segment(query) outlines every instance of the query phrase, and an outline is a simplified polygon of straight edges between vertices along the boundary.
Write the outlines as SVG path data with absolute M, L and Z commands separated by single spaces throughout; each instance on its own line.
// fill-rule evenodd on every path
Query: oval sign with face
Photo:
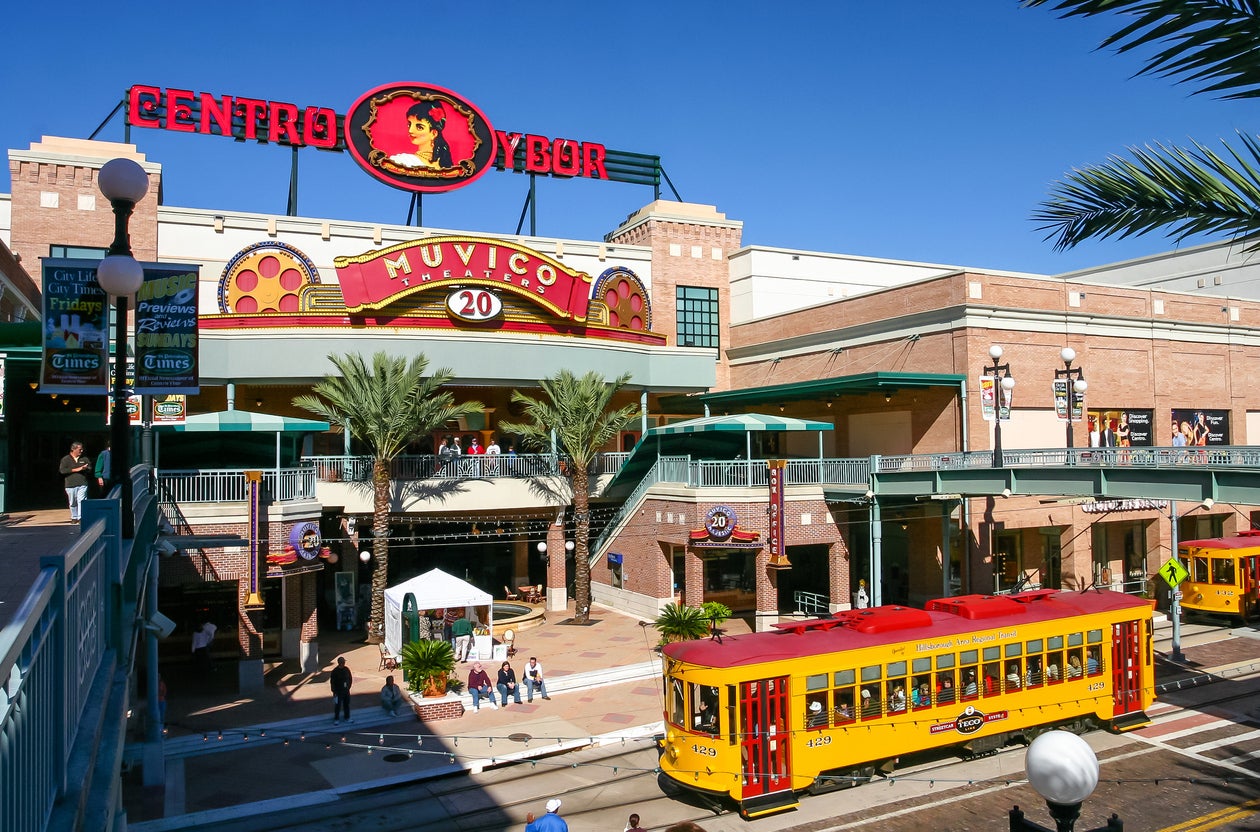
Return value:
M 447 89 L 414 83 L 397 83 L 381 86 L 363 95 L 350 107 L 345 122 L 346 147 L 358 164 L 374 177 L 394 187 L 415 192 L 432 193 L 448 191 L 468 184 L 485 173 L 493 162 L 496 150 L 496 138 L 492 126 L 478 108 Z
M 460 319 L 473 322 L 478 322 L 491 320 L 499 316 L 502 310 L 502 302 L 498 295 L 485 289 L 473 288 L 468 288 L 455 291 L 448 295 L 446 304 L 451 315 Z

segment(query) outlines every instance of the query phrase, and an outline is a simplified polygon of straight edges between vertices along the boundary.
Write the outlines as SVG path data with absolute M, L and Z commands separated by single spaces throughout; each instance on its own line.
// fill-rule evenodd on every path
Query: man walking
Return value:
M 75 441 L 71 444 L 69 453 L 60 460 L 59 470 L 64 479 L 64 486 L 69 506 L 70 522 L 79 522 L 81 518 L 81 505 L 86 496 L 87 489 L 92 463 L 83 453 L 83 443 Z
M 111 448 L 111 443 L 107 441 L 105 447 L 98 456 L 95 467 L 94 474 L 99 487 L 101 496 L 106 496 L 109 487 L 112 483 L 111 466 L 112 457 Z
M 342 716 L 347 723 L 351 722 L 350 709 L 350 691 L 353 681 L 351 671 L 346 665 L 345 657 L 338 657 L 337 666 L 330 675 L 330 683 L 334 699 L 334 725 L 338 725 Z
M 460 616 L 452 625 L 451 629 L 455 642 L 455 657 L 462 662 L 468 662 L 473 642 L 473 627 L 471 622 L 466 616 Z

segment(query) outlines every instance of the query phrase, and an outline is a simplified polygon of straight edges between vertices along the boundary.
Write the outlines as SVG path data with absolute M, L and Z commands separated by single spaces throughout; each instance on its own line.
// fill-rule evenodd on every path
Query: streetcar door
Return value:
M 791 733 L 787 676 L 739 683 L 739 710 L 741 717 L 741 753 L 742 799 L 745 815 L 760 814 L 752 807 L 782 804 L 773 798 L 777 793 L 786 792 L 789 801 L 794 802 L 790 772 L 790 745 Z
M 1143 675 L 1141 640 L 1141 624 L 1137 621 L 1127 621 L 1113 625 L 1113 647 L 1112 674 L 1114 713 L 1118 716 L 1141 710 L 1141 702 Z

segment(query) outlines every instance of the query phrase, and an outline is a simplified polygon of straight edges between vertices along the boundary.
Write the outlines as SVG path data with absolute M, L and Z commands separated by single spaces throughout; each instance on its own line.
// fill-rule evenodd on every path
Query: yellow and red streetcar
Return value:
M 1143 598 L 1092 588 L 1082 592 L 1040 590 L 1000 596 L 971 595 L 934 600 L 921 609 L 893 605 L 837 613 L 831 617 L 776 624 L 774 631 L 668 644 L 663 650 L 666 731 L 661 758 L 662 773 L 684 788 L 733 800 L 747 818 L 796 806 L 799 793 L 824 791 L 864 782 L 878 771 L 889 772 L 902 755 L 954 745 L 967 756 L 986 753 L 1054 727 L 1081 732 L 1097 727 L 1123 732 L 1150 723 L 1144 711 L 1153 701 L 1152 605 Z
M 1260 530 L 1244 530 L 1238 536 L 1187 541 L 1182 542 L 1178 548 L 1180 560 L 1188 572 L 1188 577 L 1179 587 L 1182 593 L 1181 606 L 1185 611 L 1238 617 L 1245 623 L 1260 611 Z

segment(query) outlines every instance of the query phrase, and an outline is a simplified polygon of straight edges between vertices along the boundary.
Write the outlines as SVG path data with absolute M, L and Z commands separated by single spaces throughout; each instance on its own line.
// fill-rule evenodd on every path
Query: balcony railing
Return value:
M 181 470 L 165 469 L 157 472 L 157 491 L 162 504 L 233 502 L 245 502 L 248 498 L 248 483 L 245 477 L 245 469 L 193 469 Z M 316 468 L 310 466 L 297 468 L 261 469 L 263 498 L 273 502 L 291 502 L 315 499 Z
M 444 460 L 434 455 L 409 455 L 397 457 L 390 464 L 390 478 L 397 481 L 432 479 L 442 480 L 520 478 L 563 475 L 569 462 L 564 455 L 535 454 L 501 455 L 463 455 L 451 460 Z M 363 482 L 371 480 L 374 460 L 368 456 L 309 456 L 303 458 L 304 463 L 314 466 L 319 482 Z M 592 465 L 589 474 L 595 476 L 616 473 L 628 457 L 628 453 L 600 454 Z

